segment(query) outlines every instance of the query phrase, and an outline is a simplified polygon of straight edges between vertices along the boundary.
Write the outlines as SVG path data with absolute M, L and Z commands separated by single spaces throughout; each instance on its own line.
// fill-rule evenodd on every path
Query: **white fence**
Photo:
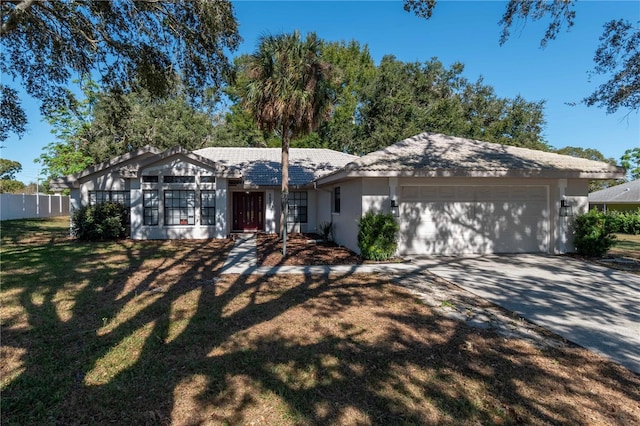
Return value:
M 35 218 L 43 218 L 69 215 L 69 196 L 53 195 L 10 194 L 2 193 L 0 196 L 0 220 Z

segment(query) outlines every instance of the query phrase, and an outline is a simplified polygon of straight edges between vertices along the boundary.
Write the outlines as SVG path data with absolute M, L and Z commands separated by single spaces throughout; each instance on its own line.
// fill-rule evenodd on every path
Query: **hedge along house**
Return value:
M 572 215 L 587 211 L 588 180 L 621 178 L 625 170 L 604 163 L 533 150 L 429 133 L 423 133 L 360 158 L 326 149 L 290 149 L 290 214 L 288 220 L 290 231 L 314 232 L 322 222 L 333 222 L 335 241 L 357 252 L 358 219 L 369 210 L 395 214 L 400 226 L 398 254 L 437 255 L 534 252 L 561 253 L 572 250 L 570 224 Z M 131 237 L 135 239 L 202 238 L 223 238 L 235 231 L 278 232 L 281 207 L 281 169 L 279 148 L 207 148 L 191 152 L 178 148 L 162 152 L 149 146 L 63 179 L 52 181 L 52 189 L 71 188 L 71 209 L 105 200 L 122 201 L 131 208 Z
M 51 181 L 52 190 L 71 189 L 70 200 L 72 210 L 106 201 L 118 201 L 130 208 L 130 236 L 134 239 L 184 239 L 224 238 L 233 232 L 261 232 L 274 233 L 279 231 L 281 206 L 281 169 L 279 148 L 207 148 L 191 152 L 178 147 L 164 152 L 149 146 L 89 168 L 77 174 Z M 358 157 L 324 149 L 305 149 L 291 148 L 290 153 L 290 186 L 288 227 L 290 232 L 315 232 L 320 221 L 331 222 L 330 194 L 314 189 L 313 181 L 322 175 L 339 169 Z

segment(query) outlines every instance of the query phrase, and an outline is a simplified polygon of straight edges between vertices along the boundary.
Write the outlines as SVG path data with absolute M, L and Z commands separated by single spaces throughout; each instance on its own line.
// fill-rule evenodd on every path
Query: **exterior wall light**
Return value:
M 396 200 L 392 199 L 391 198 L 390 205 L 391 209 L 391 213 L 393 217 L 399 217 L 399 206 Z
M 563 197 L 559 211 L 559 216 L 562 217 L 568 217 L 573 216 L 573 214 L 572 205 Z

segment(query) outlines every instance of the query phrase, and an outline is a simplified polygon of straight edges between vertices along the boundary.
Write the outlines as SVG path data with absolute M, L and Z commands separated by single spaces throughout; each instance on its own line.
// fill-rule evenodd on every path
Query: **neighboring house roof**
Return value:
M 223 147 L 208 147 L 193 152 L 210 160 L 232 172 L 241 172 L 245 185 L 254 186 L 281 186 L 281 148 L 245 148 Z M 306 185 L 325 175 L 336 171 L 358 158 L 357 156 L 342 153 L 328 149 L 304 148 L 289 148 L 289 184 L 293 187 Z
M 349 177 L 362 176 L 451 176 L 496 177 L 506 176 L 519 177 L 582 178 L 601 179 L 620 178 L 624 176 L 624 169 L 606 163 L 547 152 L 432 133 L 422 133 L 362 157 L 349 164 L 343 169 L 318 180 L 322 184 Z
M 594 204 L 601 203 L 632 204 L 636 203 L 640 204 L 640 180 L 633 180 L 635 181 L 628 182 L 590 193 L 588 196 L 588 202 Z

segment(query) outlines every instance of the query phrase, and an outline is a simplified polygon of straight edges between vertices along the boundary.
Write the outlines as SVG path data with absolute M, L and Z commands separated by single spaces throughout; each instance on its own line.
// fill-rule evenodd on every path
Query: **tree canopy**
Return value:
M 481 77 L 473 84 L 461 75 L 465 66 L 458 62 L 447 68 L 435 58 L 423 63 L 404 63 L 389 55 L 383 58 L 373 77 L 365 87 L 361 101 L 360 118 L 360 128 L 358 132 L 359 153 L 367 153 L 384 147 L 391 143 L 422 132 L 429 131 L 505 144 L 545 150 L 548 146 L 541 135 L 545 121 L 543 112 L 544 102 L 529 102 L 519 96 L 513 99 L 498 97 L 491 86 L 484 84 Z
M 614 165 L 618 164 L 614 158 L 607 158 L 599 151 L 595 149 L 591 148 L 586 148 L 578 147 L 569 146 L 562 148 L 553 151 L 559 154 L 572 156 L 578 158 L 582 158 L 597 161 L 605 162 Z
M 621 162 L 622 166 L 626 169 L 631 180 L 640 179 L 640 147 L 635 148 L 626 150 L 621 158 Z
M 116 90 L 125 93 L 145 89 L 153 97 L 166 96 L 178 80 L 184 86 L 192 102 L 198 101 L 208 87 L 218 88 L 230 67 L 224 52 L 235 50 L 240 40 L 231 3 L 226 0 L 197 0 L 184 2 L 139 0 L 122 0 L 115 2 L 98 0 L 76 1 L 67 0 L 45 1 L 22 0 L 1 2 L 0 38 L 3 48 L 0 71 L 21 83 L 28 94 L 40 100 L 43 113 L 71 104 L 73 93 L 69 88 L 70 80 L 75 77 L 89 75 L 99 78 L 98 83 L 106 91 Z M 3 82 L 1 86 L 3 96 L 0 136 L 6 138 L 7 132 L 24 133 L 25 115 L 14 90 Z
M 609 80 L 598 86 L 591 95 L 585 97 L 583 101 L 586 105 L 606 108 L 607 113 L 613 113 L 622 108 L 640 111 L 640 21 L 633 23 L 625 18 L 604 22 L 600 44 L 595 51 L 594 58 L 595 66 L 591 74 L 609 75 Z M 576 0 L 509 0 L 499 24 L 502 28 L 499 40 L 500 44 L 506 43 L 511 34 L 511 29 L 516 22 L 530 19 L 534 21 L 547 20 L 548 25 L 540 43 L 540 47 L 545 47 L 549 41 L 554 40 L 563 29 L 570 29 L 575 23 L 576 14 L 575 9 Z M 404 0 L 404 9 L 428 20 L 432 15 L 436 4 L 436 0 Z
M 9 136 L 10 133 L 16 133 L 20 135 L 24 134 L 26 130 L 27 118 L 26 114 L 20 106 L 20 102 L 18 92 L 14 89 L 5 86 L 0 83 L 0 142 L 6 140 Z
M 316 128 L 327 116 L 332 100 L 329 65 L 320 58 L 321 40 L 313 33 L 308 34 L 303 41 L 298 31 L 291 34 L 267 35 L 260 39 L 258 49 L 250 56 L 244 67 L 239 72 L 247 77 L 242 80 L 246 84 L 240 88 L 240 98 L 242 103 L 254 116 L 259 127 L 265 130 L 278 132 L 283 140 L 283 147 L 293 138 L 309 133 Z
M 339 151 L 355 152 L 360 149 L 356 143 L 361 116 L 362 104 L 365 98 L 365 88 L 376 76 L 376 68 L 367 46 L 361 46 L 357 41 L 343 42 L 327 42 L 323 44 L 321 54 L 323 60 L 331 65 L 335 77 L 331 82 L 334 95 L 333 106 L 330 116 L 319 128 L 317 138 L 296 141 L 296 145 L 301 145 L 303 141 L 307 146 L 318 146 L 327 147 Z
M 598 87 L 595 92 L 585 99 L 586 105 L 595 105 L 606 108 L 608 113 L 613 113 L 620 108 L 640 110 L 640 22 L 634 27 L 628 20 L 613 20 L 605 24 L 605 30 L 600 39 L 600 44 L 594 56 L 595 65 L 594 74 L 612 74 L 611 78 L 606 82 Z
M 19 162 L 11 160 L 0 158 L 0 180 L 11 180 L 15 179 L 15 175 L 22 170 L 22 166 Z
M 607 158 L 598 150 L 591 148 L 587 148 L 569 146 L 554 150 L 555 153 L 572 156 L 578 158 L 582 158 L 597 161 L 605 162 L 613 165 L 617 165 L 617 161 L 613 158 Z M 589 192 L 593 192 L 599 190 L 621 183 L 619 180 L 612 179 L 614 180 L 591 180 L 589 183 Z
M 191 150 L 213 145 L 214 129 L 211 116 L 208 112 L 196 108 L 187 101 L 185 92 L 178 88 L 174 89 L 173 93 L 162 99 L 156 99 L 146 91 L 132 92 L 125 95 L 117 93 L 100 91 L 97 85 L 90 81 L 83 82 L 84 97 L 75 101 L 72 107 L 63 106 L 49 113 L 49 122 L 53 129 L 56 140 L 48 144 L 38 161 L 43 165 L 43 171 L 50 179 L 76 173 L 93 164 L 101 162 L 150 144 L 162 150 L 178 146 Z
M 365 154 L 421 132 L 430 131 L 543 150 L 550 149 L 542 137 L 544 123 L 544 101 L 528 101 L 519 96 L 512 99 L 499 97 L 481 78 L 472 83 L 462 76 L 464 65 L 457 63 L 448 68 L 435 58 L 425 62 L 405 63 L 390 55 L 385 56 L 376 67 L 366 47 L 353 42 L 324 43 L 321 50 L 321 59 L 330 65 L 335 78 L 330 80 L 328 88 L 332 96 L 333 109 L 316 131 L 307 136 L 299 135 L 291 141 L 292 146 L 305 147 L 323 147 L 356 154 Z M 241 87 L 247 85 L 245 72 L 239 71 L 237 81 L 228 88 L 233 103 L 218 131 L 243 140 L 246 146 L 266 146 L 282 132 L 263 132 L 253 123 Z M 246 66 L 247 57 L 235 61 L 241 70 Z
M 24 192 L 26 185 L 22 182 L 15 180 L 15 175 L 22 170 L 22 166 L 19 162 L 11 160 L 0 158 L 0 193 L 11 193 Z

